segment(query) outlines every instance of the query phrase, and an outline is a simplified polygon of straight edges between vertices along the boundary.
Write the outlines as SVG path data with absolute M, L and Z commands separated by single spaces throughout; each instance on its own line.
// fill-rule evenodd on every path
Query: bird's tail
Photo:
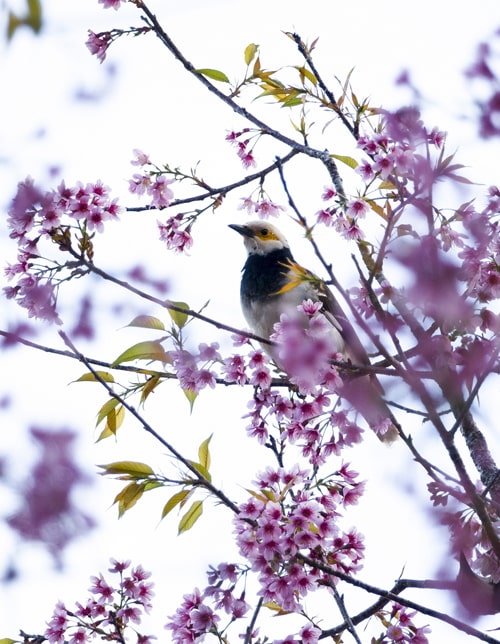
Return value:
M 382 397 L 382 388 L 375 376 L 368 376 L 363 376 L 345 379 L 342 389 L 339 393 L 362 415 L 369 425 L 375 432 L 381 441 L 389 444 L 395 441 L 399 436 L 399 425 L 389 408 Z

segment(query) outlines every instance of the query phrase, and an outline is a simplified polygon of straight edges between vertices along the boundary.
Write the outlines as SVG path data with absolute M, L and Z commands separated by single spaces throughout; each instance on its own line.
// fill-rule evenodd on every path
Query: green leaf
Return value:
M 0 644 L 14 644 L 17 642 L 19 642 L 19 640 L 15 640 L 10 638 L 3 638 L 1 639 L 0 640 Z
M 297 66 L 296 68 L 299 72 L 302 83 L 306 77 L 315 87 L 317 84 L 317 80 L 315 76 L 310 70 L 303 66 Z
M 162 510 L 161 519 L 165 518 L 177 505 L 183 506 L 188 497 L 192 494 L 193 490 L 185 489 L 178 492 L 171 497 L 167 502 Z
M 301 95 L 298 95 L 291 97 L 286 100 L 282 101 L 282 103 L 281 107 L 292 107 L 303 104 L 303 100 Z
M 28 0 L 28 14 L 27 18 L 26 23 L 36 34 L 41 30 L 42 22 L 42 9 L 40 0 Z
M 267 71 L 259 73 L 259 78 L 261 78 L 263 82 L 259 86 L 264 90 L 276 89 L 280 89 L 285 90 L 285 85 L 277 79 L 271 77 L 274 71 Z M 289 90 L 293 88 L 289 88 Z
M 125 416 L 125 408 L 121 405 L 115 412 L 115 409 L 112 409 L 107 416 L 107 421 L 105 427 L 99 436 L 97 442 L 109 437 L 114 436 L 122 424 Z
M 212 433 L 200 446 L 198 452 L 199 458 L 199 462 L 207 471 L 207 473 L 210 468 L 211 460 L 209 449 L 209 444 L 213 435 Z
M 147 480 L 143 483 L 144 487 L 144 490 L 147 491 L 154 489 L 165 486 L 164 485 L 164 483 L 160 481 L 156 480 Z
M 42 9 L 40 0 L 27 0 L 27 5 L 28 9 L 27 13 L 22 16 L 18 16 L 11 11 L 9 13 L 7 31 L 7 39 L 11 40 L 14 34 L 19 27 L 24 26 L 28 27 L 35 33 L 39 33 L 42 26 Z
M 114 409 L 108 414 L 107 419 L 106 427 L 110 430 L 112 434 L 116 434 L 116 432 L 122 424 L 125 414 L 125 410 L 122 404 L 116 410 Z
M 353 158 L 349 156 L 331 154 L 330 156 L 340 161 L 350 167 L 354 169 L 358 167 L 358 162 Z
M 222 72 L 218 70 L 207 68 L 197 69 L 193 71 L 213 80 L 223 82 L 229 83 L 228 77 Z
M 244 57 L 246 65 L 250 65 L 250 64 L 254 58 L 259 48 L 259 46 L 253 43 L 251 43 L 245 48 L 244 53 Z
M 113 375 L 106 371 L 102 371 L 96 370 L 95 374 L 89 371 L 73 382 L 99 382 L 98 378 L 102 379 L 103 381 L 112 383 L 115 382 Z
M 282 608 L 280 605 L 273 601 L 269 601 L 262 604 L 263 606 L 264 607 L 270 610 L 275 611 L 278 616 L 291 614 L 291 611 L 288 611 Z
M 147 381 L 144 385 L 141 390 L 141 404 L 145 402 L 146 398 L 153 392 L 156 387 L 160 382 L 160 375 L 155 375 L 150 378 Z
M 113 367 L 124 362 L 128 362 L 136 360 L 157 360 L 164 363 L 169 361 L 169 358 L 161 344 L 161 343 L 154 341 L 144 341 L 134 345 L 127 349 L 116 359 L 112 362 L 111 366 Z
M 377 202 L 371 199 L 366 199 L 366 201 L 370 206 L 373 211 L 376 212 L 379 216 L 385 220 L 387 220 L 386 212 L 385 212 L 384 208 L 380 206 Z
M 131 327 L 135 327 L 152 329 L 165 331 L 165 327 L 162 321 L 156 317 L 144 315 L 137 316 L 126 326 Z
M 7 40 L 11 40 L 14 34 L 20 26 L 24 25 L 24 20 L 16 15 L 10 10 L 8 17 L 7 36 Z
M 193 468 L 204 478 L 209 481 L 211 481 L 211 476 L 206 466 L 201 463 L 198 463 L 194 461 L 192 461 L 188 459 L 188 461 Z
M 189 317 L 188 314 L 178 310 L 168 309 L 171 318 L 175 325 L 180 329 L 185 325 Z M 167 306 L 170 305 L 177 307 L 177 309 L 184 309 L 188 310 L 190 308 L 188 304 L 184 302 L 180 301 L 173 301 L 171 300 L 167 302 Z
M 183 389 L 183 392 L 188 400 L 190 404 L 190 412 L 192 412 L 193 406 L 198 394 L 193 390 L 189 389 Z
M 144 484 L 140 484 L 133 482 L 123 488 L 117 495 L 113 502 L 118 504 L 118 508 L 119 518 L 121 518 L 125 512 L 134 506 L 144 493 Z
M 101 408 L 98 414 L 96 423 L 96 427 L 101 423 L 103 419 L 107 417 L 111 410 L 112 410 L 119 404 L 119 400 L 116 398 L 110 398 Z
M 380 182 L 379 187 L 378 185 L 379 190 L 395 190 L 396 187 L 395 184 L 390 181 L 386 180 Z
M 178 530 L 179 535 L 187 531 L 192 528 L 195 523 L 200 517 L 203 511 L 203 501 L 195 501 L 190 507 L 188 511 L 184 514 L 179 523 Z
M 104 470 L 106 474 L 127 474 L 135 478 L 145 478 L 155 473 L 150 466 L 142 462 L 128 461 L 120 461 L 104 465 L 97 466 Z

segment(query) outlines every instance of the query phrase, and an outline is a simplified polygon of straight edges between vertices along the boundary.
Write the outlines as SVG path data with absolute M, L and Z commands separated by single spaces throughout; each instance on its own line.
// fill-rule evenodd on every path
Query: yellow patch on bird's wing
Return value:
M 301 284 L 305 282 L 313 284 L 317 288 L 321 289 L 321 285 L 323 284 L 322 280 L 308 270 L 296 263 L 291 261 L 287 263 L 283 262 L 282 264 L 287 270 L 288 281 L 274 294 L 277 295 L 282 294 L 294 289 Z

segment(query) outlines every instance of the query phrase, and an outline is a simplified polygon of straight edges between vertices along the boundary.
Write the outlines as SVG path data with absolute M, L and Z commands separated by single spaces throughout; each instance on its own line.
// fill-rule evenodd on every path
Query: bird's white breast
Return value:
M 289 290 L 282 293 L 278 296 L 269 298 L 265 300 L 252 301 L 243 305 L 243 313 L 248 324 L 255 334 L 267 339 L 274 331 L 274 325 L 279 322 L 282 314 L 286 314 L 291 317 L 297 316 L 307 326 L 307 316 L 296 308 L 304 301 L 308 299 L 318 302 L 318 296 L 312 285 L 304 282 Z M 345 350 L 345 341 L 337 328 L 332 323 L 328 336 L 331 342 L 331 352 L 344 354 Z

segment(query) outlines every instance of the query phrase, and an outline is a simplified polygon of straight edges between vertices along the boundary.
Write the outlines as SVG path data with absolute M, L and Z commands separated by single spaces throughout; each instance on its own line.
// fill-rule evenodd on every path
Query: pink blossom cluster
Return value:
M 400 181 L 399 188 L 409 181 L 422 185 L 427 181 L 431 182 L 435 180 L 430 165 L 419 152 L 419 147 L 423 144 L 440 149 L 444 141 L 444 134 L 436 130 L 428 131 L 422 123 L 418 110 L 411 108 L 406 108 L 393 113 L 387 112 L 380 131 L 359 136 L 358 145 L 368 156 L 356 166 L 356 171 L 369 187 L 376 178 L 386 182 L 394 181 L 397 176 Z M 340 204 L 335 188 L 326 186 L 321 197 L 327 204 L 316 213 L 317 222 L 335 228 L 345 239 L 357 241 L 363 239 L 364 235 L 359 223 L 371 210 L 371 205 L 364 196 L 353 197 Z
M 63 181 L 56 189 L 45 192 L 35 186 L 33 179 L 29 177 L 24 181 L 19 183 L 17 191 L 9 209 L 7 222 L 10 229 L 10 237 L 16 240 L 19 247 L 36 253 L 36 244 L 41 235 L 48 236 L 51 231 L 62 224 L 65 216 L 74 221 L 84 221 L 88 229 L 102 232 L 105 221 L 116 219 L 122 208 L 118 206 L 116 199 L 112 200 L 109 193 L 109 188 L 99 180 L 94 183 L 83 184 L 79 182 L 73 187 L 67 187 Z M 32 232 L 37 233 L 35 238 L 27 236 Z
M 163 171 L 151 161 L 149 155 L 138 149 L 133 149 L 134 158 L 131 162 L 132 165 L 143 168 L 142 173 L 134 173 L 133 177 L 129 181 L 129 191 L 133 194 L 140 196 L 146 194 L 151 197 L 151 208 L 156 208 L 161 209 L 170 206 L 174 196 L 172 190 L 169 186 L 174 183 L 174 179 L 167 176 L 168 170 Z
M 462 260 L 460 278 L 467 283 L 468 294 L 474 297 L 481 303 L 487 303 L 500 297 L 500 270 L 499 266 L 500 250 L 500 188 L 492 185 L 488 190 L 486 206 L 479 211 L 470 206 L 462 212 L 462 224 L 468 234 L 469 244 L 460 239 L 455 242 L 460 248 L 458 255 Z
M 249 568 L 230 563 L 222 563 L 216 568 L 211 567 L 207 574 L 209 584 L 202 592 L 196 587 L 192 593 L 184 595 L 182 603 L 174 615 L 170 616 L 166 628 L 171 631 L 173 641 L 179 644 L 201 642 L 206 634 L 212 633 L 221 637 L 223 633 L 231 623 L 244 617 L 250 608 L 244 598 L 245 594 L 244 589 L 236 591 L 239 584 L 246 576 Z M 227 623 L 223 626 L 221 614 L 227 618 Z
M 144 174 L 135 173 L 129 181 L 129 191 L 134 194 L 141 195 L 146 194 L 151 197 L 151 208 L 156 208 L 160 209 L 168 207 L 171 203 L 173 199 L 173 191 L 169 186 L 174 182 L 174 178 L 170 178 L 163 174 L 145 172 Z
M 358 287 L 353 287 L 348 290 L 350 300 L 357 310 L 365 319 L 369 319 L 376 315 L 376 311 L 365 283 Z M 372 286 L 372 290 L 379 302 L 383 305 L 389 303 L 396 294 L 393 286 L 386 280 L 381 280 L 379 287 Z M 391 317 L 386 311 L 384 322 L 387 328 L 397 329 L 402 322 Z
M 440 365 L 449 367 L 448 378 L 455 377 L 455 386 L 466 385 L 469 389 L 477 376 L 490 368 L 497 350 L 500 321 L 494 306 L 500 295 L 500 269 L 498 259 L 500 255 L 500 188 L 493 186 L 488 189 L 485 206 L 481 209 L 466 204 L 457 210 L 453 228 L 447 221 L 437 225 L 427 234 L 420 235 L 417 241 L 401 243 L 393 247 L 393 256 L 412 272 L 412 282 L 406 288 L 405 296 L 408 305 L 419 314 L 423 312 L 439 323 L 439 331 L 420 342 L 420 356 L 435 364 L 438 356 Z M 394 291 L 389 286 L 382 292 L 388 302 L 394 295 Z M 450 330 L 460 330 L 454 339 L 450 339 Z
M 340 454 L 343 448 L 358 443 L 361 439 L 361 429 L 349 419 L 346 412 L 333 410 L 331 397 L 319 385 L 316 393 L 306 396 L 284 395 L 271 387 L 271 377 L 267 368 L 260 363 L 248 380 L 258 387 L 248 405 L 249 410 L 245 417 L 249 419 L 246 432 L 262 444 L 267 444 L 271 435 L 274 441 L 278 438 L 281 445 L 292 444 L 298 446 L 303 457 L 316 466 L 324 464 L 332 454 Z
M 240 137 L 246 136 L 250 131 L 250 128 L 244 128 L 240 131 L 230 131 L 226 136 L 226 140 L 236 147 L 238 157 L 241 161 L 244 168 L 247 169 L 251 167 L 255 167 L 257 165 L 253 153 L 253 148 L 250 146 L 251 142 L 251 137 L 243 138 Z
M 262 444 L 267 444 L 271 435 L 282 444 L 290 443 L 298 446 L 303 456 L 316 466 L 323 464 L 333 454 L 340 454 L 343 449 L 361 441 L 361 429 L 351 421 L 347 413 L 335 407 L 337 399 L 332 393 L 336 393 L 343 385 L 337 367 L 332 364 L 332 358 L 343 358 L 332 351 L 331 326 L 319 311 L 316 303 L 305 301 L 298 309 L 299 319 L 283 315 L 273 337 L 278 346 L 272 348 L 277 361 L 287 374 L 294 387 L 288 393 L 273 386 L 272 365 L 268 356 L 260 349 L 252 349 L 246 357 L 235 354 L 223 360 L 223 376 L 226 381 L 241 384 L 249 383 L 255 386 L 254 396 L 249 402 L 246 416 L 248 420 L 247 433 Z M 236 338 L 236 343 L 241 344 L 240 338 Z
M 84 184 L 78 182 L 74 187 L 67 187 L 63 181 L 56 189 L 43 192 L 30 177 L 18 184 L 18 189 L 9 209 L 7 221 L 11 238 L 17 241 L 18 249 L 17 263 L 8 265 L 5 272 L 9 280 L 16 280 L 15 285 L 4 289 L 6 297 L 15 299 L 20 305 L 28 310 L 29 316 L 60 323 L 56 310 L 57 284 L 54 278 L 59 268 L 56 264 L 52 270 L 42 263 L 38 263 L 41 253 L 38 248 L 40 241 L 55 239 L 63 249 L 65 244 L 70 242 L 68 234 L 71 227 L 80 230 L 102 232 L 106 221 L 116 220 L 122 209 L 115 199 L 110 199 L 109 188 L 100 181 Z
M 127 2 L 127 0 L 98 0 L 99 4 L 102 4 L 104 8 L 113 8 L 117 11 L 121 4 Z
M 269 217 L 278 217 L 280 213 L 284 208 L 270 200 L 261 190 L 260 195 L 256 200 L 251 197 L 242 198 L 241 202 L 238 208 L 246 211 L 249 216 L 255 214 L 260 218 L 264 220 L 269 219 Z
M 258 491 L 239 507 L 240 513 L 234 518 L 236 539 L 241 554 L 249 561 L 252 571 L 258 574 L 259 592 L 265 602 L 274 602 L 284 610 L 301 611 L 303 599 L 325 581 L 331 583 L 331 577 L 301 560 L 301 555 L 307 556 L 334 569 L 347 574 L 360 570 L 364 553 L 363 539 L 354 528 L 347 532 L 341 528 L 339 518 L 344 507 L 357 501 L 356 495 L 350 496 L 346 491 L 351 489 L 357 475 L 345 466 L 316 486 L 304 487 L 304 483 L 311 480 L 311 473 L 296 466 L 289 472 L 282 468 L 267 470 L 260 474 L 256 483 Z
M 216 384 L 216 379 L 217 375 L 211 368 L 214 364 L 223 361 L 218 351 L 219 346 L 216 342 L 209 345 L 205 343 L 201 343 L 198 348 L 198 354 L 194 354 L 184 349 L 180 348 L 169 353 L 181 387 L 185 391 L 189 391 L 197 393 L 206 387 L 214 388 Z
M 157 223 L 160 235 L 160 240 L 165 242 L 168 249 L 181 253 L 186 252 L 192 247 L 193 241 L 190 231 L 190 223 L 189 223 L 183 227 L 183 214 L 178 214 L 167 219 L 165 223 L 158 221 Z
M 447 527 L 450 535 L 449 543 L 450 551 L 459 563 L 459 574 L 457 578 L 457 590 L 462 606 L 466 608 L 468 618 L 489 612 L 488 602 L 492 601 L 496 611 L 494 584 L 500 584 L 500 563 L 489 538 L 477 516 L 471 513 L 469 499 L 460 486 L 435 480 L 427 485 L 438 522 Z M 479 482 L 477 488 L 478 494 L 485 495 L 485 487 Z M 484 589 L 481 588 L 479 580 L 483 580 Z M 491 597 L 486 590 L 491 589 Z
M 132 624 L 140 624 L 144 614 L 151 610 L 151 600 L 154 594 L 152 590 L 153 584 L 146 580 L 151 576 L 140 565 L 130 569 L 130 561 L 119 562 L 111 559 L 110 573 L 120 576 L 118 580 L 111 586 L 101 573 L 91 578 L 92 585 L 89 589 L 91 595 L 84 604 L 77 602 L 75 609 L 69 610 L 62 602 L 58 602 L 44 634 L 50 644 L 82 644 L 95 640 L 125 641 L 125 632 L 129 629 L 133 631 L 138 644 L 149 644 L 157 637 L 138 633 Z
M 91 30 L 88 30 L 88 38 L 85 44 L 92 55 L 95 55 L 100 63 L 104 62 L 106 57 L 108 48 L 115 38 L 111 32 L 104 32 L 96 33 Z
M 476 60 L 465 72 L 467 78 L 480 84 L 481 88 L 480 98 L 476 97 L 475 102 L 479 109 L 479 130 L 480 136 L 487 139 L 500 135 L 500 92 L 499 87 L 498 64 L 499 60 L 498 53 L 498 48 L 488 42 L 481 42 L 477 49 Z M 498 28 L 494 35 L 498 39 L 500 35 Z
M 361 136 L 358 141 L 358 146 L 369 156 L 356 169 L 365 182 L 369 183 L 376 177 L 386 181 L 395 175 L 416 180 L 417 171 L 422 170 L 422 158 L 417 152 L 421 144 L 430 145 L 438 149 L 443 146 L 445 135 L 436 129 L 429 131 L 421 121 L 419 112 L 416 108 L 410 107 L 401 109 L 394 113 L 386 112 L 382 130 L 374 134 L 366 134 Z
M 19 507 L 5 521 L 15 531 L 20 539 L 39 543 L 44 545 L 59 565 L 64 550 L 75 538 L 84 536 L 95 524 L 94 520 L 82 512 L 74 500 L 75 488 L 84 484 L 89 485 L 88 477 L 76 466 L 74 444 L 76 433 L 67 429 L 54 430 L 34 426 L 30 431 L 31 437 L 39 451 L 37 461 L 21 483 L 17 482 L 16 490 L 21 496 Z
M 390 612 L 384 611 L 384 615 L 389 622 L 384 638 L 381 641 L 389 643 L 395 643 L 428 644 L 428 639 L 426 635 L 432 630 L 428 626 L 418 627 L 414 624 L 413 619 L 417 613 L 397 603 L 393 603 Z
M 112 42 L 124 35 L 137 35 L 151 30 L 149 26 L 144 27 L 133 27 L 125 30 L 123 29 L 113 29 L 107 31 L 96 33 L 92 30 L 88 30 L 88 37 L 85 44 L 92 55 L 95 55 L 99 62 L 102 63 L 106 58 L 108 49 Z M 113 6 L 116 10 L 120 3 L 127 0 L 111 0 L 111 4 L 107 6 Z
M 233 354 L 233 355 L 224 359 L 223 374 L 226 381 L 230 383 L 236 383 L 240 385 L 245 384 L 248 380 L 246 373 L 246 367 L 244 358 L 239 354 Z
M 151 197 L 150 207 L 160 209 L 169 207 L 172 203 L 174 196 L 171 186 L 175 179 L 167 176 L 168 170 L 162 171 L 151 161 L 149 155 L 138 149 L 134 149 L 134 159 L 131 161 L 132 165 L 143 168 L 142 173 L 135 173 L 129 181 L 129 191 L 139 196 L 146 194 Z M 190 232 L 193 217 L 186 217 L 182 214 L 178 214 L 167 219 L 165 223 L 158 221 L 157 223 L 160 235 L 160 240 L 166 243 L 167 249 L 182 253 L 188 251 L 194 242 Z
M 313 623 L 308 623 L 299 630 L 298 636 L 290 635 L 283 639 L 278 640 L 274 640 L 273 644 L 318 644 L 321 633 L 321 629 L 313 625 Z
M 341 388 L 342 382 L 337 369 L 331 362 L 336 359 L 342 361 L 343 342 L 338 332 L 322 312 L 322 303 L 306 300 L 298 306 L 296 314 L 283 314 L 276 325 L 271 339 L 278 344 L 278 348 L 276 358 L 278 363 L 288 375 L 291 382 L 296 386 L 302 395 L 318 393 L 318 387 L 322 386 L 325 392 L 332 393 Z
M 330 577 L 299 561 L 299 555 L 303 553 L 342 572 L 353 573 L 360 568 L 364 550 L 362 537 L 354 530 L 346 532 L 339 527 L 339 518 L 343 508 L 357 501 L 356 493 L 350 494 L 357 484 L 357 474 L 345 464 L 336 472 L 320 482 L 315 493 L 303 491 L 304 483 L 311 480 L 311 473 L 294 466 L 288 473 L 282 468 L 262 472 L 255 483 L 258 490 L 249 500 L 240 505 L 240 513 L 235 520 L 235 531 L 241 554 L 248 560 L 249 564 L 222 563 L 208 572 L 209 585 L 202 591 L 196 589 L 183 597 L 183 602 L 165 626 L 171 631 L 173 641 L 179 643 L 202 641 L 205 635 L 211 633 L 222 639 L 229 625 L 245 616 L 250 608 L 245 599 L 245 577 L 251 571 L 258 573 L 260 593 L 264 602 L 274 602 L 286 611 L 300 609 L 303 599 L 326 580 L 331 583 Z M 317 644 L 322 631 L 309 621 L 300 630 L 298 640 L 292 636 L 278 641 Z M 257 639 L 258 628 L 251 635 Z M 242 581 L 243 589 L 237 591 Z
M 332 227 L 343 237 L 348 240 L 352 240 L 356 241 L 364 238 L 364 234 L 359 225 L 359 220 L 364 218 L 371 208 L 364 199 L 358 197 L 348 200 L 344 207 L 340 207 L 337 203 L 337 193 L 333 187 L 326 186 L 323 191 L 322 198 L 325 202 L 335 201 L 326 205 L 316 213 L 316 219 L 317 223 Z

